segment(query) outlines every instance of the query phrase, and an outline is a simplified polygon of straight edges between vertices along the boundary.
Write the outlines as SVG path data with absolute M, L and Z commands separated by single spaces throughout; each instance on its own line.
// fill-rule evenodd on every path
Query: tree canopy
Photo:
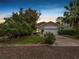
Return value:
M 1 35 L 6 35 L 10 37 L 15 37 L 27 35 L 31 35 L 32 32 L 36 29 L 35 24 L 36 26 L 36 21 L 37 21 L 40 15 L 39 11 L 38 13 L 37 10 L 34 10 L 30 8 L 26 10 L 25 11 L 22 7 L 19 11 L 20 12 L 13 12 L 11 17 L 3 18 L 5 19 L 5 23 L 4 23 L 2 28 L 1 29 L 3 30 L 4 34 Z M 0 31 L 1 31 L 1 30 L 0 29 Z
M 70 5 L 65 6 L 66 11 L 64 13 L 64 17 L 63 21 L 69 23 L 73 28 L 78 29 L 79 17 L 79 0 L 73 0 L 68 4 Z

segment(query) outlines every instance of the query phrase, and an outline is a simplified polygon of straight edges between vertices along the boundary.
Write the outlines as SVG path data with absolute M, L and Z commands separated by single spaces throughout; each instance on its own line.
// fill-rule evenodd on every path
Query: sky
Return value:
M 41 12 L 42 15 L 40 17 L 38 21 L 38 22 L 47 21 L 45 22 L 51 21 L 55 21 L 56 18 L 60 16 L 63 16 L 64 10 L 65 12 L 64 6 L 68 4 L 70 1 L 71 0 L 0 0 L 0 16 L 1 22 L 3 18 L 9 16 L 11 16 L 12 12 L 16 12 L 19 11 L 20 8 L 25 8 L 23 9 L 31 8 L 36 9 L 36 10 Z

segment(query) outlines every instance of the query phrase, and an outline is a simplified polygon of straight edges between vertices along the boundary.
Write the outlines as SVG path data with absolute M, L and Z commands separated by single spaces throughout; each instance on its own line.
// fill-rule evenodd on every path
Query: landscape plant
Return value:
M 53 44 L 54 43 L 56 39 L 54 35 L 55 34 L 48 32 L 50 33 L 46 33 L 44 36 L 44 43 L 47 44 Z

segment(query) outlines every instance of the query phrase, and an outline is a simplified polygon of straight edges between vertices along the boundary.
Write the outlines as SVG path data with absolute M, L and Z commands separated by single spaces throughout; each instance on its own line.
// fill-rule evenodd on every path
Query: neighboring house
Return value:
M 56 23 L 52 22 L 47 22 L 49 23 L 43 22 L 42 23 L 38 23 L 37 26 L 37 32 L 39 32 L 41 34 L 46 34 L 47 32 L 54 33 L 52 34 L 57 35 L 58 27 L 58 26 Z

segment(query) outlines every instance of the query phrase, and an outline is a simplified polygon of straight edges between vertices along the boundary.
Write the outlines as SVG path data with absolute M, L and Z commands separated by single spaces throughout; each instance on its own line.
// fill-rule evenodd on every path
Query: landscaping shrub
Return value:
M 77 39 L 79 39 L 79 31 L 76 31 L 76 34 L 73 36 Z
M 56 39 L 54 35 L 52 34 L 54 33 L 46 33 L 44 36 L 44 43 L 49 44 L 53 44 L 54 43 Z
M 79 39 L 79 33 L 78 35 L 74 35 L 74 38 Z
M 79 39 L 79 31 L 73 30 L 59 30 L 58 33 L 60 35 L 67 35 L 72 37 L 75 38 Z
M 60 35 L 69 35 L 74 36 L 72 35 L 76 34 L 76 31 L 74 30 L 59 30 L 58 33 Z
M 2 29 L 0 29 L 0 37 L 5 35 L 5 31 Z

